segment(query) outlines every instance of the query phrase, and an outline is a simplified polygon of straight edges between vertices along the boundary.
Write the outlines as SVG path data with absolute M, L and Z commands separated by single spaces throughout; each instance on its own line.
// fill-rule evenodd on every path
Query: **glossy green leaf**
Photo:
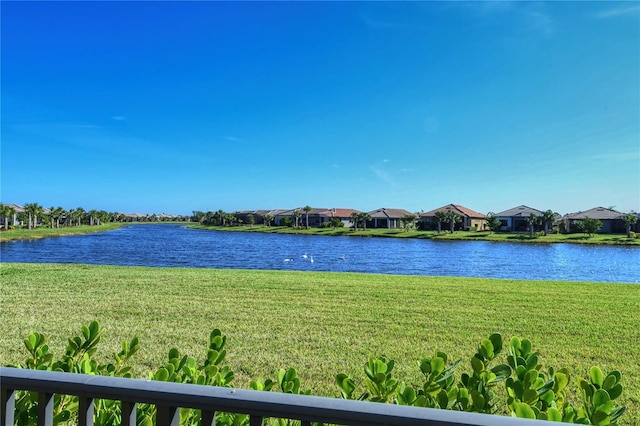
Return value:
M 562 422 L 562 415 L 560 411 L 557 409 L 552 407 L 547 410 L 547 420 L 552 421 L 558 422 Z
M 554 379 L 554 385 L 553 389 L 555 393 L 561 392 L 565 389 L 569 382 L 569 378 L 568 375 L 560 372 L 558 372 L 553 375 Z
M 538 401 L 539 396 L 538 395 L 537 391 L 534 389 L 526 389 L 523 394 L 523 402 L 527 403 L 527 404 L 531 405 Z
M 602 389 L 598 389 L 595 393 L 593 397 L 593 404 L 596 408 L 610 401 L 610 397 L 607 391 Z
M 595 426 L 602 426 L 609 425 L 610 423 L 610 419 L 608 414 L 601 411 L 597 411 L 591 416 L 590 421 L 591 419 L 591 424 Z
M 164 368 L 160 368 L 155 374 L 154 376 L 154 380 L 161 381 L 167 381 L 169 377 L 169 375 L 168 371 Z
M 596 366 L 592 366 L 590 370 L 590 374 L 589 374 L 592 384 L 597 385 L 597 387 L 602 387 L 604 376 L 600 368 Z
M 433 359 L 432 357 L 430 364 L 431 368 L 431 372 L 434 376 L 439 374 L 443 371 L 445 367 L 445 360 L 439 357 L 434 357 Z
M 514 411 L 517 418 L 537 419 L 535 413 L 531 407 L 527 404 L 523 403 L 515 403 Z
M 492 342 L 488 339 L 483 339 L 480 344 L 480 346 L 479 350 L 483 357 L 487 359 L 492 359 L 494 356 L 494 348 Z
M 471 365 L 474 372 L 475 373 L 479 375 L 484 369 L 484 365 L 482 361 L 476 357 L 472 357 L 471 360 Z
M 623 388 L 621 384 L 616 384 L 616 385 L 611 388 L 612 389 L 607 390 L 611 399 L 612 400 L 617 399 L 622 393 Z

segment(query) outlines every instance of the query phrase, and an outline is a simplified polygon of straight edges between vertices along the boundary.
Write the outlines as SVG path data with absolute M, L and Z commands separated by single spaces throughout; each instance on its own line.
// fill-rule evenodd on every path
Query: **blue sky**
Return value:
M 1 2 L 1 202 L 127 212 L 188 214 L 193 211 L 291 208 L 301 206 L 354 208 L 367 211 L 386 206 L 420 212 L 454 202 L 483 213 L 500 211 L 522 204 L 563 214 L 598 206 L 640 211 L 640 6 L 635 2 Z

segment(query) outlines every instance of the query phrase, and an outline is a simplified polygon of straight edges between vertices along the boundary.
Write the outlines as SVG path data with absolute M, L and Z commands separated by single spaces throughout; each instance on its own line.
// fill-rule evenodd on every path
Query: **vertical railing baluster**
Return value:
M 167 406 L 161 405 L 157 405 L 157 415 L 156 426 L 179 426 L 180 415 L 180 411 L 178 407 Z
M 6 389 L 2 388 L 0 392 L 1 403 L 0 410 L 0 421 L 1 426 L 14 426 L 15 410 L 15 390 Z
M 137 416 L 136 403 L 127 401 L 121 401 L 121 426 L 136 426 L 137 422 Z
M 37 425 L 40 426 L 53 426 L 54 395 L 51 393 L 40 392 L 38 395 L 38 405 L 37 410 L 38 414 Z
M 263 426 L 263 423 L 264 419 L 262 416 L 250 415 L 250 426 Z
M 201 426 L 215 426 L 215 411 L 209 410 L 201 410 Z
M 94 419 L 94 399 L 90 397 L 83 397 L 79 397 L 78 418 L 78 426 L 93 426 L 94 424 L 93 417 Z

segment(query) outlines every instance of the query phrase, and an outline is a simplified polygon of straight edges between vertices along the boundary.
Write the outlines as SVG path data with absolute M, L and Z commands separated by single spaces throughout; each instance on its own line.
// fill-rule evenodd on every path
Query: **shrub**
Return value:
M 426 357 L 417 363 L 424 379 L 422 384 L 411 384 L 393 377 L 394 360 L 384 357 L 369 357 L 364 367 L 365 379 L 357 382 L 342 372 L 335 377 L 342 398 L 425 407 L 494 414 L 498 412 L 507 412 L 516 417 L 551 420 L 572 423 L 602 425 L 615 425 L 627 408 L 616 406 L 614 401 L 622 394 L 621 373 L 617 371 L 606 373 L 596 367 L 591 367 L 588 379 L 578 378 L 577 383 L 582 402 L 576 405 L 568 401 L 566 391 L 571 376 L 567 369 L 543 369 L 530 341 L 514 337 L 509 341 L 507 364 L 492 365 L 504 347 L 501 335 L 494 334 L 480 342 L 475 353 L 469 360 L 470 371 L 462 373 L 457 381 L 455 372 L 461 361 L 450 362 L 446 353 L 436 351 L 432 357 Z M 129 359 L 141 348 L 138 339 L 134 337 L 130 342 L 123 341 L 121 351 L 113 355 L 113 362 L 99 364 L 94 358 L 102 332 L 96 321 L 87 326 L 82 326 L 79 335 L 69 338 L 65 353 L 58 359 L 50 352 L 45 337 L 38 333 L 32 333 L 23 341 L 30 356 L 18 368 L 25 368 L 121 377 L 132 377 Z M 169 350 L 167 363 L 147 375 L 150 380 L 230 387 L 235 374 L 224 364 L 226 338 L 217 328 L 210 333 L 208 346 L 201 362 L 188 355 L 182 355 L 175 349 Z M 251 382 L 250 389 L 265 391 L 277 389 L 285 393 L 310 395 L 311 390 L 303 390 L 295 369 L 279 369 L 276 380 L 260 378 Z M 16 422 L 21 425 L 36 424 L 37 408 L 37 395 L 29 392 L 19 392 L 16 397 Z M 96 400 L 94 408 L 95 425 L 119 425 L 121 416 L 120 405 L 117 401 Z M 54 404 L 54 423 L 67 421 L 75 416 L 78 408 L 78 398 L 67 395 L 57 395 Z M 215 425 L 249 425 L 248 415 L 216 412 Z M 137 425 L 152 425 L 156 416 L 155 405 L 137 404 Z M 199 411 L 182 408 L 180 424 L 192 426 L 199 424 Z M 506 406 L 499 407 L 495 392 L 496 386 L 504 384 L 507 395 Z M 296 423 L 284 420 L 275 420 L 281 426 Z M 357 383 L 364 383 L 364 389 L 359 391 Z

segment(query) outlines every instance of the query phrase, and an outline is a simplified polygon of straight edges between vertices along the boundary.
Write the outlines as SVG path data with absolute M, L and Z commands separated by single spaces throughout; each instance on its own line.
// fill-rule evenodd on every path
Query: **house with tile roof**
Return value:
M 367 223 L 367 228 L 390 228 L 388 229 L 402 228 L 402 224 L 400 219 L 406 215 L 411 215 L 412 213 L 404 209 L 390 208 L 382 208 L 368 212 L 371 218 Z
M 255 223 L 262 223 L 265 215 L 268 214 L 274 218 L 274 224 L 277 226 L 282 226 L 289 223 L 295 224 L 295 211 L 300 212 L 299 226 L 305 226 L 306 213 L 303 206 L 293 209 L 262 210 L 235 212 L 236 216 L 242 218 L 247 215 L 252 214 L 260 219 L 255 221 Z M 359 210 L 348 208 L 312 208 L 308 213 L 310 227 L 319 227 L 326 223 L 330 222 L 332 217 L 337 217 L 343 222 L 345 227 L 351 227 L 351 222 L 350 215 L 355 212 L 360 214 Z M 245 219 L 243 223 L 247 223 Z
M 484 220 L 485 215 L 470 209 L 461 205 L 453 204 L 449 204 L 439 208 L 420 214 L 419 219 L 422 224 L 422 229 L 429 229 L 433 230 L 437 229 L 437 224 L 435 217 L 436 212 L 442 212 L 446 213 L 452 211 L 459 215 L 463 220 L 455 225 L 455 230 L 482 230 L 486 228 L 486 223 Z
M 531 214 L 538 216 L 542 216 L 543 212 L 539 210 L 523 205 L 515 207 L 498 213 L 496 213 L 497 219 L 501 222 L 500 231 L 517 232 L 529 232 L 529 225 L 527 221 Z
M 332 208 L 327 212 L 329 220 L 333 217 L 339 218 L 344 225 L 344 227 L 352 227 L 353 225 L 351 218 L 352 213 L 361 213 L 361 211 L 355 209 L 347 208 Z
M 577 222 L 588 217 L 588 218 L 597 219 L 602 222 L 602 227 L 597 233 L 626 233 L 626 227 L 622 217 L 624 214 L 615 210 L 602 207 L 597 207 L 584 211 L 568 214 L 562 217 L 562 222 L 565 232 L 581 232 L 577 226 Z

